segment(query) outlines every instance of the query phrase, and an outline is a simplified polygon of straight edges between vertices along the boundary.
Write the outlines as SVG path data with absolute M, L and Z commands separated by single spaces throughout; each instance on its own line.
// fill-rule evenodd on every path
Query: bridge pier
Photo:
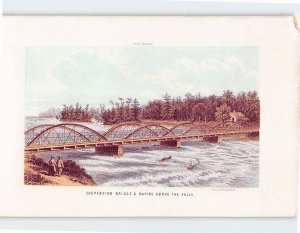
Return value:
M 257 132 L 253 132 L 247 133 L 247 136 L 250 138 L 254 138 L 259 137 L 259 131 Z
M 181 147 L 181 143 L 180 140 L 168 140 L 166 141 L 162 141 L 160 144 L 164 146 L 174 147 L 178 148 Z
M 209 142 L 214 143 L 218 143 L 222 141 L 222 139 L 220 137 L 216 136 L 207 136 L 203 137 L 203 140 Z
M 114 145 L 110 146 L 97 146 L 95 147 L 95 151 L 100 154 L 101 154 L 108 156 L 122 156 L 124 154 L 124 150 L 123 146 L 117 145 Z

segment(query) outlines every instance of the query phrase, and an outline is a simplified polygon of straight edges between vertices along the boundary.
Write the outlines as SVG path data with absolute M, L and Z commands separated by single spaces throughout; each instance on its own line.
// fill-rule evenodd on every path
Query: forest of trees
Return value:
M 57 118 L 63 121 L 90 121 L 94 120 L 108 124 L 113 124 L 132 121 L 151 120 L 185 121 L 200 122 L 218 121 L 223 122 L 229 119 L 229 113 L 233 111 L 240 112 L 244 114 L 248 118 L 248 122 L 253 123 L 259 123 L 260 117 L 260 101 L 256 91 L 245 92 L 241 92 L 235 95 L 230 91 L 228 90 L 223 92 L 223 94 L 218 96 L 214 95 L 206 96 L 201 96 L 200 94 L 194 95 L 187 93 L 184 98 L 180 97 L 171 97 L 170 95 L 166 94 L 160 99 L 153 100 L 141 106 L 137 99 L 127 98 L 126 99 L 120 98 L 116 101 L 111 101 L 111 107 L 107 108 L 103 105 L 96 109 L 92 108 L 88 105 L 84 108 L 79 104 L 67 106 L 65 105 Z
M 88 104 L 84 109 L 79 103 L 76 103 L 75 106 L 71 105 L 70 106 L 64 105 L 62 111 L 55 117 L 58 119 L 62 121 L 74 121 L 85 122 L 89 122 L 93 120 L 97 114 L 97 112 L 96 110 L 92 108 L 90 109 Z

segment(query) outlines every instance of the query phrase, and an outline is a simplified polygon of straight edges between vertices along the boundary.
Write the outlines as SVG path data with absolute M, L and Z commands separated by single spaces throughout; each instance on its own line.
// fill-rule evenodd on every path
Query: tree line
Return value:
M 75 106 L 71 105 L 63 105 L 63 109 L 61 111 L 56 117 L 58 119 L 62 121 L 74 121 L 85 122 L 89 122 L 93 120 L 95 116 L 96 110 L 93 108 L 90 109 L 89 105 L 87 105 L 83 108 L 79 103 L 76 103 Z
M 201 96 L 200 94 L 192 95 L 191 93 L 187 93 L 184 97 L 172 97 L 168 94 L 166 94 L 160 99 L 153 100 L 141 106 L 139 102 L 136 98 L 118 98 L 118 100 L 110 102 L 111 106 L 109 108 L 102 105 L 97 109 L 91 108 L 87 105 L 84 109 L 77 103 L 74 107 L 65 105 L 59 116 L 60 120 L 90 121 L 94 119 L 102 122 L 105 124 L 113 124 L 131 121 L 152 120 L 183 121 L 201 122 L 218 121 L 224 122 L 229 119 L 229 113 L 233 111 L 244 113 L 249 122 L 254 123 L 258 123 L 260 119 L 260 102 L 256 91 L 241 92 L 234 96 L 233 91 L 227 90 L 220 95 Z
M 224 121 L 228 120 L 230 112 L 234 111 L 243 113 L 247 117 L 249 122 L 259 122 L 260 116 L 260 102 L 256 91 L 245 92 L 241 92 L 236 95 L 234 95 L 232 91 L 228 90 L 223 92 L 223 94 L 218 96 L 217 95 L 203 96 L 199 94 L 194 95 L 187 93 L 183 99 L 180 97 L 172 97 L 166 93 L 160 100 L 151 101 L 142 108 L 141 116 L 143 119 L 164 120 L 187 121 L 207 122 L 212 121 Z

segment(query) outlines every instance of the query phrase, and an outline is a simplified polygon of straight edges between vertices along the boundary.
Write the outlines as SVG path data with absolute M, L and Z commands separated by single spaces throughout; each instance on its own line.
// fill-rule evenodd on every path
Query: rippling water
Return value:
M 51 155 L 57 156 L 62 155 L 65 160 L 71 159 L 85 169 L 87 173 L 91 175 L 99 186 L 141 186 L 164 187 L 215 187 L 222 188 L 257 187 L 259 184 L 259 141 L 230 140 L 229 139 L 217 144 L 206 142 L 200 140 L 194 141 L 185 141 L 181 143 L 181 148 L 174 148 L 159 146 L 154 144 L 139 146 L 125 146 L 125 153 L 123 157 L 114 157 L 102 156 L 95 153 L 94 149 L 74 151 L 52 152 L 37 155 L 47 161 Z M 195 163 L 200 162 L 198 166 L 191 170 L 186 169 L 190 162 Z M 165 156 L 172 156 L 172 159 L 163 162 L 159 161 Z M 35 123 L 27 124 L 28 127 Z

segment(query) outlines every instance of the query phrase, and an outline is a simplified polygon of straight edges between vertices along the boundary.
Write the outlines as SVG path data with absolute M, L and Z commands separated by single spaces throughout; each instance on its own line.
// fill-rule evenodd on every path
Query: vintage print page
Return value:
M 3 53 L 3 74 L 7 87 L 7 99 L 0 100 L 14 110 L 3 132 L 10 132 L 9 138 L 4 139 L 0 165 L 1 173 L 0 216 L 72 216 L 76 217 L 111 216 L 177 216 L 232 216 L 236 217 L 255 216 L 294 216 L 296 212 L 299 110 L 299 33 L 295 19 L 291 16 L 277 17 L 121 17 L 42 17 L 8 16 L 4 18 Z

